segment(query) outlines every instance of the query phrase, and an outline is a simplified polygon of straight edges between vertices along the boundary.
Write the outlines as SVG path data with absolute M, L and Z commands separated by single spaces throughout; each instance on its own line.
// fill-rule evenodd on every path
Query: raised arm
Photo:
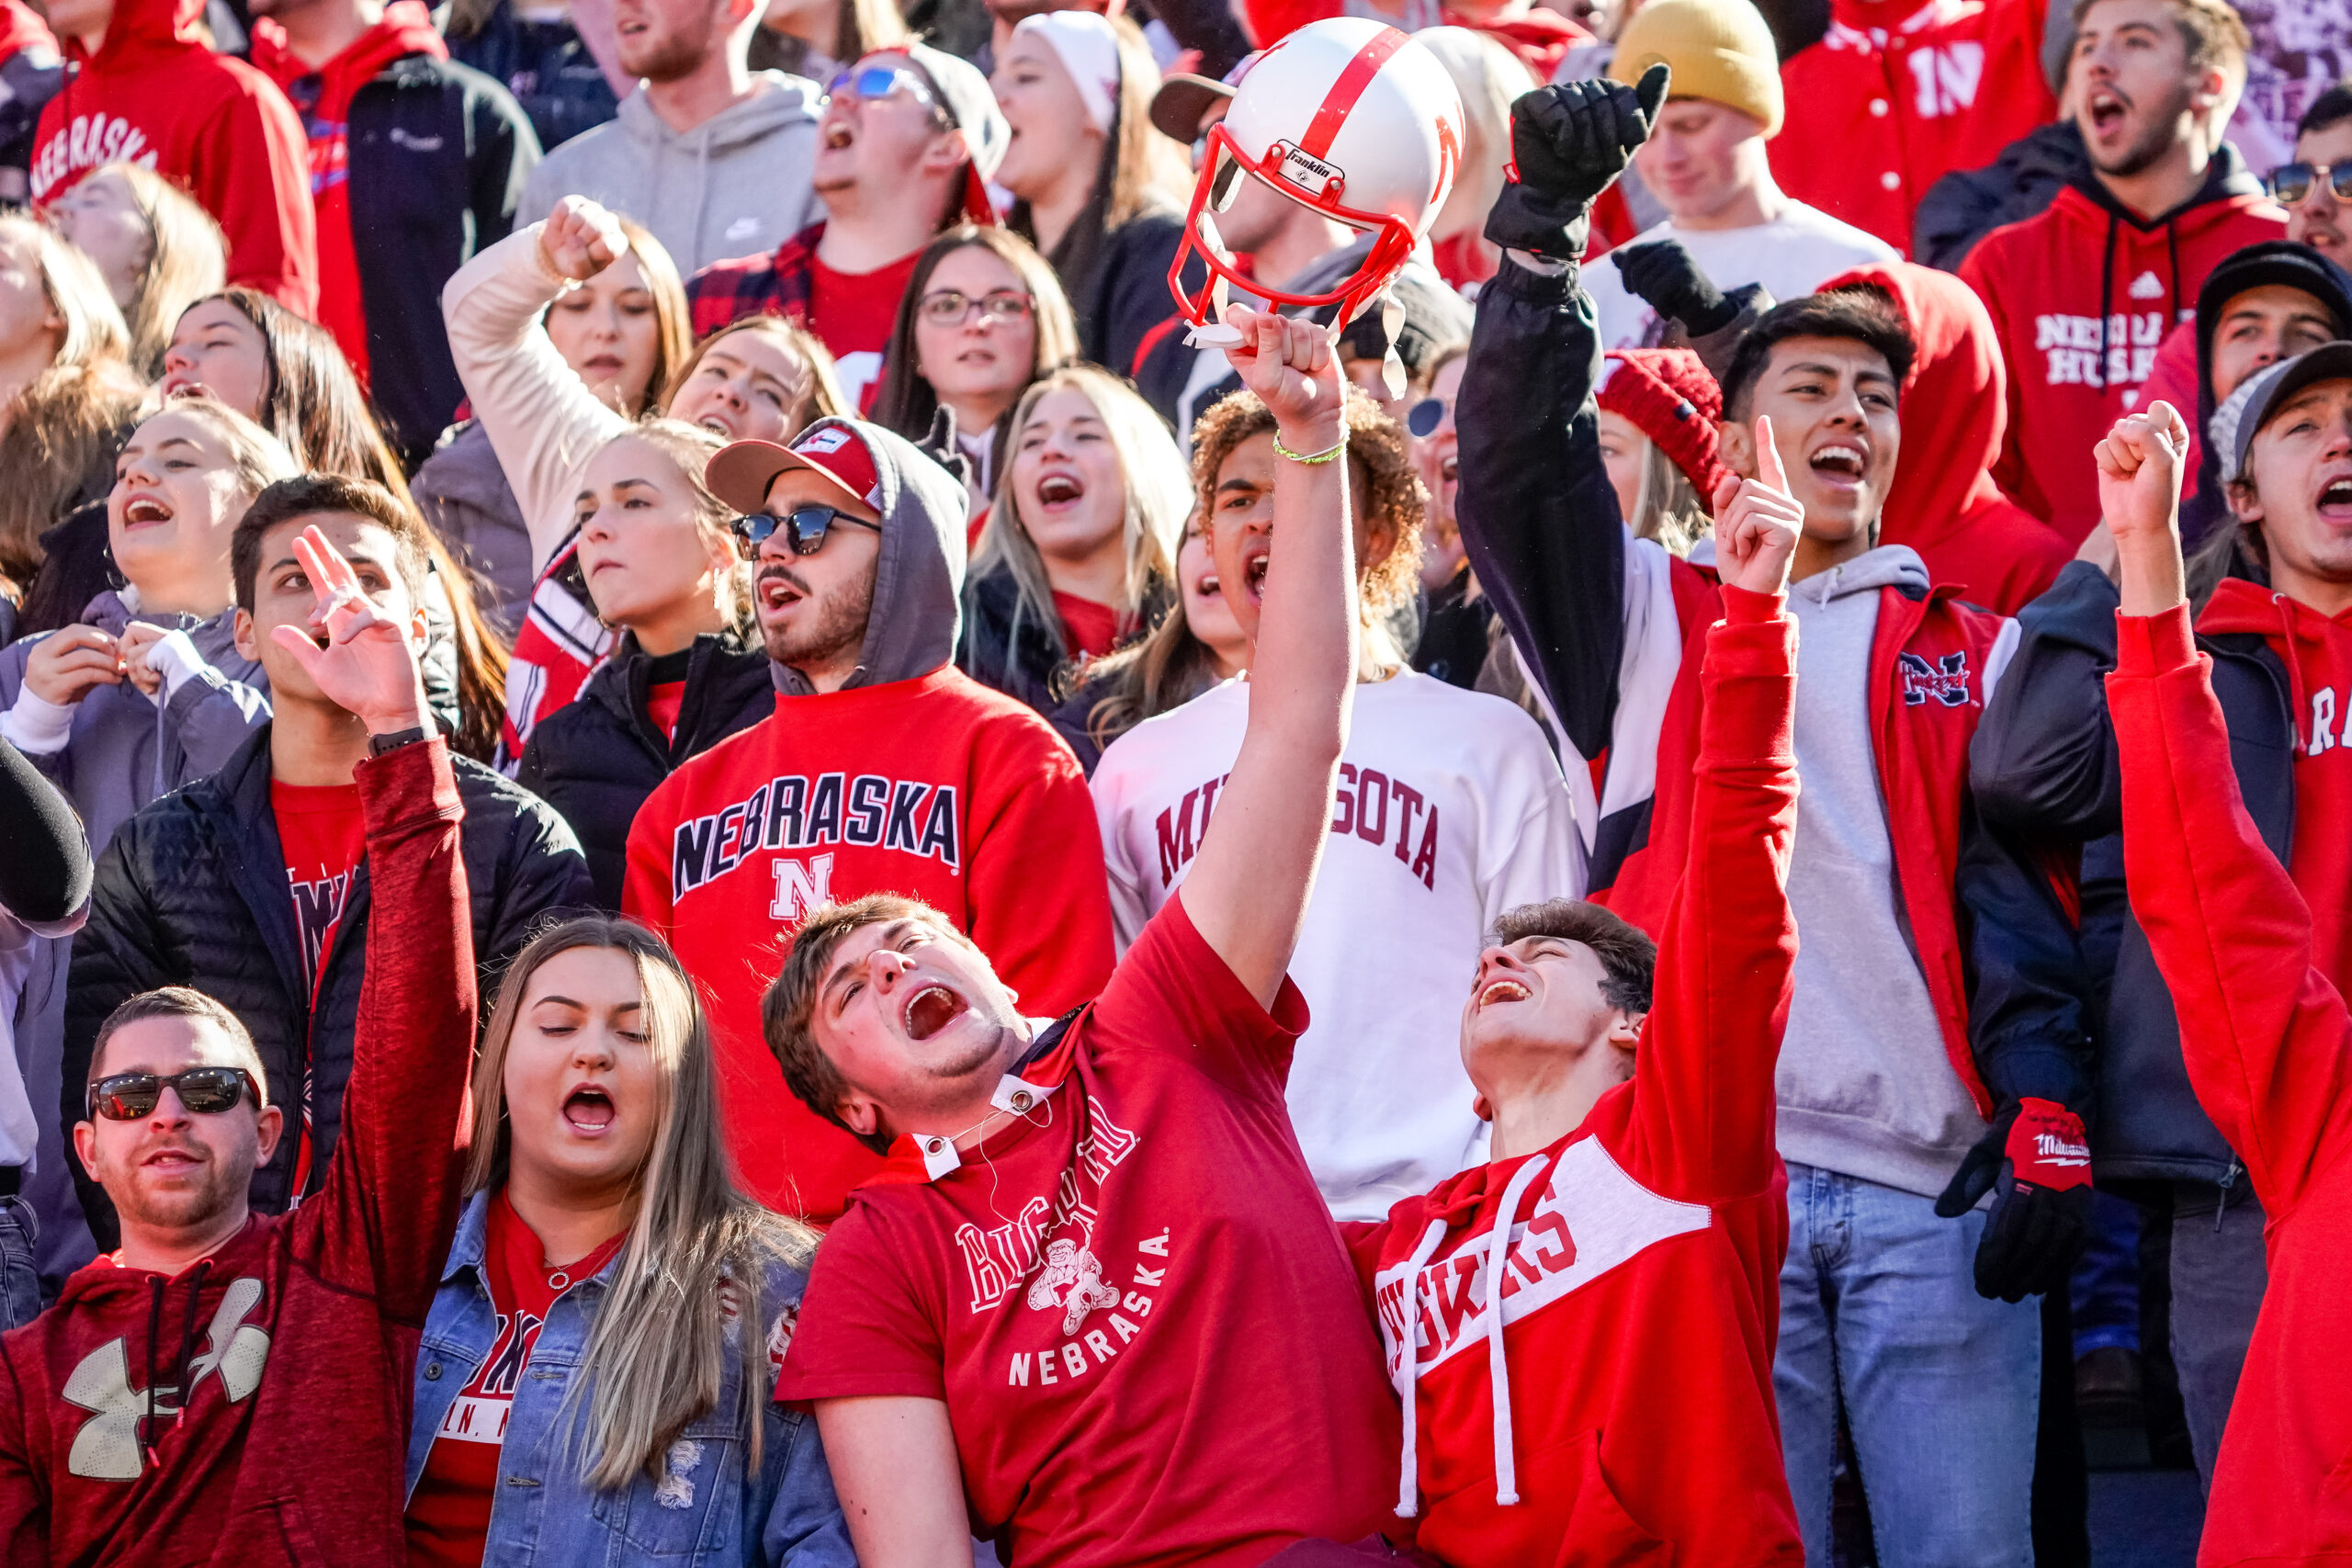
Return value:
M 1717 500 L 1717 538 L 1725 572 L 1724 619 L 1708 631 L 1689 853 L 1658 956 L 1652 1007 L 1634 1054 L 1635 1146 L 1629 1152 L 1668 1195 L 1701 1201 L 1758 1193 L 1772 1180 L 1776 1113 L 1773 1080 L 1792 987 L 1797 933 L 1786 899 L 1785 873 L 1796 819 L 1797 779 L 1792 740 L 1796 627 L 1785 609 L 1786 578 L 1804 515 L 1782 473 L 1767 419 L 1758 419 L 1756 436 L 1764 469 L 1757 480 L 1726 480 Z
M 1184 911 L 1200 935 L 1263 1007 L 1273 1006 L 1295 946 L 1329 826 L 1336 773 L 1347 738 L 1361 630 L 1346 459 L 1317 462 L 1278 459 L 1272 536 L 1250 684 L 1249 715 L 1240 750 L 1182 892 Z M 1312 322 L 1235 308 L 1224 318 L 1246 335 L 1228 355 L 1246 383 L 1275 415 L 1279 446 L 1311 457 L 1332 451 L 1344 442 L 1344 378 L 1326 329 Z
M 297 1212 L 297 1247 L 323 1277 L 374 1298 L 384 1318 L 423 1323 L 457 1217 L 457 1142 L 476 1032 L 476 987 L 469 887 L 460 849 L 461 807 L 447 746 L 431 718 L 418 660 L 427 637 L 424 613 L 400 622 L 366 593 L 348 562 L 315 526 L 297 537 L 296 552 L 318 596 L 311 627 L 327 639 L 323 649 L 295 626 L 272 632 L 329 698 L 363 719 L 372 739 L 420 735 L 356 767 L 374 908 L 368 923 L 366 968 L 342 1132 L 320 1191 Z
M 1498 275 L 1482 288 L 1458 402 L 1459 525 L 1472 567 L 1579 756 L 1595 759 L 1610 745 L 1623 645 L 1624 529 L 1600 452 L 1595 390 L 1601 357 L 1590 301 L 1577 284 L 1592 201 L 1624 170 L 1666 93 L 1667 73 L 1660 65 L 1634 90 L 1600 81 L 1564 84 L 1521 96 L 1511 110 L 1516 181 L 1506 187 L 1487 222 L 1487 236 L 1506 250 Z
M 545 222 L 534 222 L 485 249 L 450 277 L 442 293 L 442 309 L 452 355 L 475 417 L 481 422 L 515 495 L 531 538 L 533 572 L 543 568 L 567 532 L 576 469 L 598 445 L 628 427 L 625 417 L 597 400 L 558 352 L 543 323 L 544 310 L 577 280 L 592 276 L 625 254 L 628 243 L 615 216 L 582 197 L 565 197 Z
M 2310 1178 L 2352 1132 L 2352 1035 L 2344 998 L 2312 960 L 2311 916 L 2300 891 L 2261 838 L 2239 795 L 2223 716 L 2211 686 L 2209 663 L 2194 648 L 2177 532 L 2177 494 L 2187 429 L 2167 403 L 2120 421 L 2098 449 L 2102 514 L 2116 537 L 2121 572 L 2118 666 L 2107 683 L 2121 755 L 2124 854 L 2131 901 L 2177 1006 L 2186 1066 L 2199 1103 L 2243 1160 L 2274 1223 L 2298 1202 Z

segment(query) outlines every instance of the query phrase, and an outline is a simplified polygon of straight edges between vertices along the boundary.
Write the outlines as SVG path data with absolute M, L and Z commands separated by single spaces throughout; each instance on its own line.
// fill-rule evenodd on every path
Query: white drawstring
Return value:
M 1515 1452 L 1512 1432 L 1511 1404 L 1504 1332 L 1503 1289 L 1516 1212 L 1525 1191 L 1546 1165 L 1540 1156 L 1527 1159 L 1511 1177 L 1487 1243 L 1486 1258 L 1488 1357 L 1492 1400 L 1494 1452 L 1498 1506 L 1516 1506 L 1521 1500 L 1516 1488 Z
M 1401 1350 L 1402 1449 L 1399 1497 L 1396 1511 L 1398 1517 L 1410 1518 L 1418 1514 L 1417 1396 L 1420 1272 L 1450 1228 L 1445 1218 L 1433 1218 L 1407 1266 L 1400 1339 Z

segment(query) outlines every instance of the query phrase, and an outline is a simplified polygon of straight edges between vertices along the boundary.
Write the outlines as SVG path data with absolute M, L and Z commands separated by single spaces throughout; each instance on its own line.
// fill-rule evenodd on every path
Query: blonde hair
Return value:
M 123 181 L 150 236 L 146 256 L 133 285 L 133 298 L 124 309 L 130 364 L 141 378 L 151 381 L 161 376 L 164 355 L 180 314 L 190 305 L 225 288 L 226 243 L 218 221 L 187 192 L 156 172 L 136 164 L 117 162 L 94 170 L 87 179 L 113 177 Z
M 1645 438 L 1633 516 L 1627 520 L 1636 536 L 1655 540 L 1677 557 L 1687 555 L 1695 542 L 1712 533 L 1712 519 L 1690 480 L 1656 441 Z
M 1443 238 L 1465 229 L 1476 231 L 1502 189 L 1511 154 L 1510 105 L 1538 85 L 1523 62 L 1492 36 L 1460 27 L 1443 26 L 1419 30 L 1412 38 L 1433 52 L 1455 86 L 1464 112 L 1464 143 L 1451 192 L 1431 230 L 1432 238 Z
M 778 315 L 764 312 L 734 321 L 695 342 L 661 387 L 652 406 L 665 418 L 674 399 L 708 354 L 722 340 L 747 332 L 769 337 L 800 361 L 806 373 L 789 420 L 787 438 L 820 416 L 855 417 L 855 411 L 847 402 L 839 384 L 835 360 L 824 342 L 806 327 Z
M 1020 434 L 1041 400 L 1057 390 L 1073 390 L 1087 398 L 1103 423 L 1120 463 L 1124 497 L 1122 530 L 1125 565 L 1118 610 L 1124 621 L 1141 621 L 1175 581 L 1174 563 L 1192 499 L 1187 466 L 1155 412 L 1125 382 L 1093 366 L 1077 365 L 1054 371 L 1030 384 L 1005 425 L 1006 458 L 1001 465 L 990 521 L 967 577 L 969 582 L 1000 569 L 1010 571 L 1017 589 L 1013 625 L 1005 643 L 1010 658 L 1023 620 L 1035 618 L 1057 649 L 1065 645 L 1067 632 L 1054 602 L 1046 565 L 1020 513 L 1019 493 L 1013 479 Z
M 34 238 L 37 263 L 48 304 L 60 320 L 60 340 L 51 360 L 52 367 L 95 367 L 106 362 L 125 363 L 130 340 L 122 314 L 96 265 L 50 226 L 22 214 L 0 216 L 0 230 L 11 229 Z
M 697 531 L 706 540 L 723 544 L 734 564 L 723 579 L 728 591 L 724 609 L 729 622 L 740 631 L 749 632 L 752 611 L 752 564 L 736 548 L 732 526 L 737 511 L 717 497 L 705 481 L 705 472 L 711 459 L 728 444 L 726 439 L 707 428 L 667 417 L 648 417 L 609 438 L 597 451 L 601 452 L 617 441 L 635 438 L 651 446 L 674 465 L 692 495 Z
M 543 929 L 515 957 L 503 980 L 479 1053 L 471 1089 L 470 1153 L 464 1184 L 469 1196 L 504 1184 L 511 1153 L 503 1073 L 531 977 L 550 958 L 579 947 L 618 951 L 631 958 L 641 990 L 647 1045 L 658 1072 L 652 1145 L 633 1179 L 634 1210 L 566 1404 L 575 1426 L 584 1414 L 588 1439 L 580 1458 L 589 1484 L 608 1493 L 652 1472 L 683 1429 L 718 1406 L 730 1351 L 740 1359 L 739 1409 L 750 1469 L 759 1466 L 771 1364 L 761 1339 L 777 1305 L 766 1299 L 765 1271 L 777 1263 L 803 1268 L 814 1250 L 813 1232 L 758 1204 L 738 1190 L 723 1145 L 712 1038 L 693 982 L 663 940 L 630 919 L 591 914 Z

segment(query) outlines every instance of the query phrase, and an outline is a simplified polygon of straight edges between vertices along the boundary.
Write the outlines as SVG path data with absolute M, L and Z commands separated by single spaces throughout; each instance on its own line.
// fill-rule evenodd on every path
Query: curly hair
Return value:
M 1392 535 L 1395 544 L 1385 559 L 1362 575 L 1362 601 L 1367 621 L 1385 615 L 1410 599 L 1418 587 L 1426 494 L 1409 462 L 1407 436 L 1401 426 L 1362 392 L 1351 387 L 1344 406 L 1351 497 L 1360 496 L 1374 532 Z M 1214 516 L 1214 495 L 1221 466 L 1242 442 L 1277 429 L 1274 416 L 1252 392 L 1232 393 L 1199 417 L 1193 430 L 1193 482 L 1198 516 Z

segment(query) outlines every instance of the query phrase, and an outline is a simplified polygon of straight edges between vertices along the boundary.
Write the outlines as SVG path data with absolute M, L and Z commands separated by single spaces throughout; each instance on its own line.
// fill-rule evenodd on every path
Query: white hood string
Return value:
M 1411 1518 L 1418 1514 L 1417 1391 L 1419 1362 L 1420 1272 L 1451 1227 L 1442 1215 L 1432 1219 L 1408 1261 L 1405 1277 L 1404 1325 L 1401 1336 L 1401 1362 L 1398 1372 L 1402 1411 L 1402 1446 L 1397 1517 Z
M 1498 1506 L 1516 1506 L 1521 1500 L 1517 1488 L 1509 1371 L 1505 1346 L 1503 1292 L 1512 1231 L 1521 1200 L 1527 1189 L 1548 1164 L 1540 1156 L 1523 1161 L 1508 1185 L 1487 1245 L 1487 1294 L 1488 1354 Z
M 1517 1209 L 1527 1190 L 1551 1165 L 1539 1156 L 1523 1162 L 1507 1186 L 1491 1231 L 1485 1240 L 1488 1351 L 1498 1505 L 1518 1505 L 1510 1389 L 1501 1304 L 1501 1289 Z M 1451 1228 L 1446 1217 L 1433 1217 L 1407 1265 L 1402 1358 L 1397 1377 L 1402 1405 L 1402 1446 L 1397 1517 L 1410 1518 L 1418 1515 L 1418 1404 L 1419 1287 L 1421 1272 Z

